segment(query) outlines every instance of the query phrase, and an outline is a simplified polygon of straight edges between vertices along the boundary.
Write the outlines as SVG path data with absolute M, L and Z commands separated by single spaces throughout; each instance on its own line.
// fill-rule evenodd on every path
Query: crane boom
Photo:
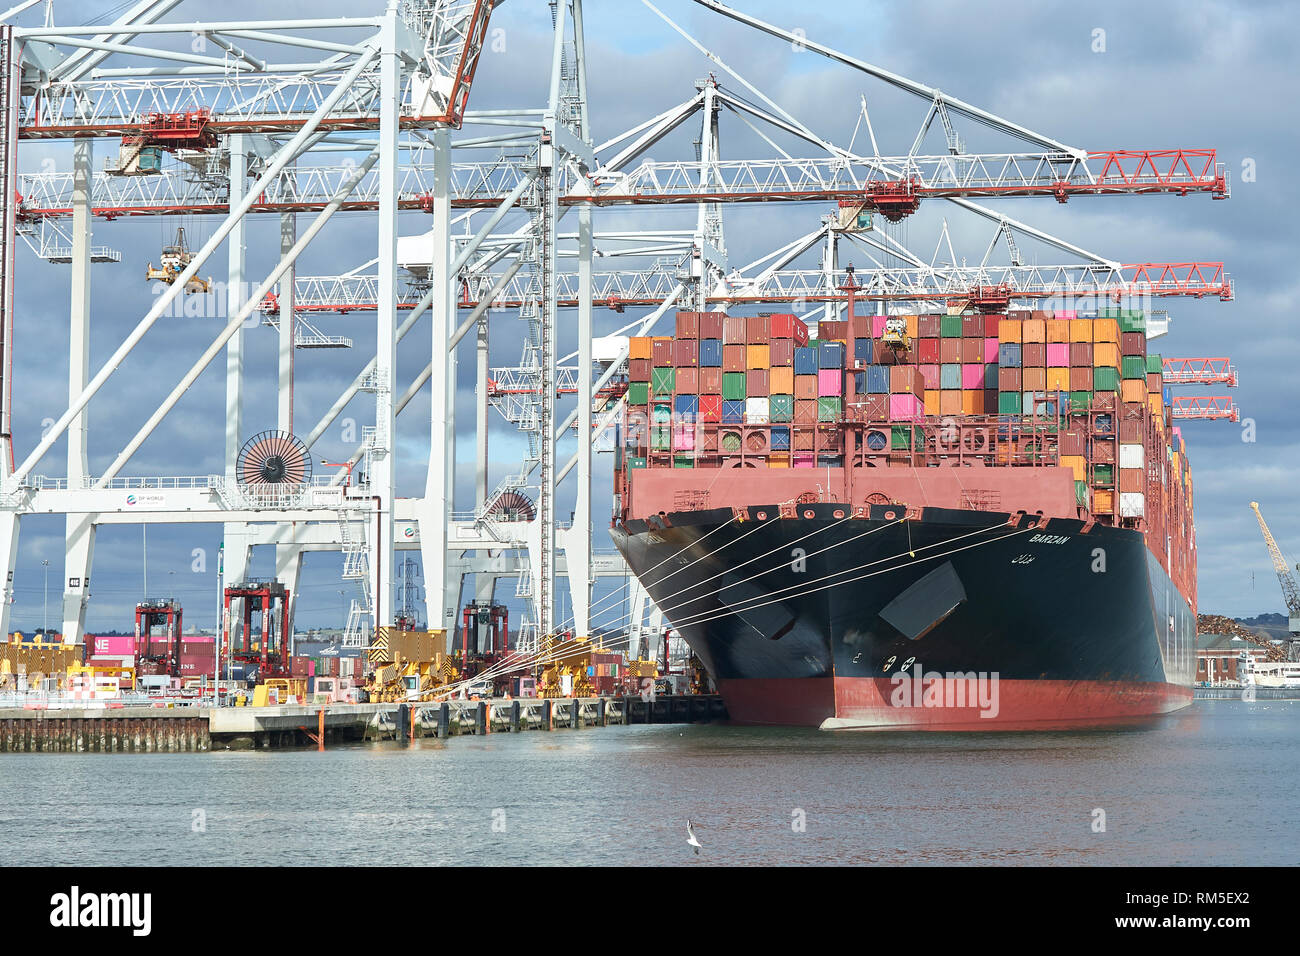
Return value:
M 1289 615 L 1289 629 L 1292 634 L 1300 633 L 1300 591 L 1282 554 L 1263 517 L 1257 502 L 1251 502 L 1250 505 L 1256 516 L 1270 553 L 1273 565 L 1281 586 Z

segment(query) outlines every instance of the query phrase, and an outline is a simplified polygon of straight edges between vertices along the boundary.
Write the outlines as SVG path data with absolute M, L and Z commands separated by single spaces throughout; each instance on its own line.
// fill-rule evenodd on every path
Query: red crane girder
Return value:
M 1223 384 L 1235 388 L 1238 384 L 1237 370 L 1230 364 L 1230 359 L 1226 357 L 1214 358 L 1163 358 L 1163 379 L 1165 384 L 1174 385 L 1201 384 Z
M 1172 405 L 1172 418 L 1176 420 L 1230 420 L 1237 423 L 1240 419 L 1240 410 L 1233 402 L 1232 398 L 1227 396 L 1175 396 Z
M 1090 154 L 1089 159 L 1103 159 L 1103 164 L 1098 176 L 1100 182 L 1125 188 L 1116 191 L 1155 192 L 1172 192 L 1182 196 L 1192 191 L 1209 191 L 1214 199 L 1225 199 L 1228 195 L 1226 176 L 1217 162 L 1216 151 L 1212 149 L 1172 149 L 1168 150 L 1120 150 Z
M 1189 295 L 1199 298 L 1208 295 L 1216 295 L 1223 301 L 1231 301 L 1233 294 L 1231 282 L 1224 276 L 1223 262 L 1185 262 L 1181 263 L 1145 263 L 1125 265 L 1121 268 L 1136 290 L 1155 295 Z

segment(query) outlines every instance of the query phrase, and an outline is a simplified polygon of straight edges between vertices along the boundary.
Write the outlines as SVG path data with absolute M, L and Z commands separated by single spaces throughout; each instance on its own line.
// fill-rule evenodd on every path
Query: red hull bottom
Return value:
M 884 678 L 815 678 L 722 680 L 719 687 L 732 722 L 754 725 L 814 726 L 829 730 L 892 730 L 987 731 L 1077 729 L 1131 725 L 1180 709 L 1192 703 L 1192 688 L 1167 683 L 1075 680 L 1003 680 L 978 686 L 972 681 L 941 680 L 934 684 L 900 683 Z

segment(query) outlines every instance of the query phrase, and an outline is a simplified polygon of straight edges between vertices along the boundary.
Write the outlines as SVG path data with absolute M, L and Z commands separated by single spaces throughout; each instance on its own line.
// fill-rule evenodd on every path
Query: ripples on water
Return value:
M 1290 824 L 1300 807 L 1300 702 L 1208 701 L 1140 730 L 1022 734 L 871 734 L 708 726 L 645 726 L 349 746 L 329 750 L 130 755 L 0 755 L 0 830 L 10 848 L 7 862 L 29 864 L 691 864 L 1296 864 L 1300 859 Z M 686 843 L 685 820 L 694 820 L 703 851 L 695 857 Z M 1092 832 L 1093 808 L 1105 810 L 1106 833 Z M 192 832 L 193 810 L 206 814 L 206 832 Z M 807 820 L 804 833 L 791 828 L 799 810 Z

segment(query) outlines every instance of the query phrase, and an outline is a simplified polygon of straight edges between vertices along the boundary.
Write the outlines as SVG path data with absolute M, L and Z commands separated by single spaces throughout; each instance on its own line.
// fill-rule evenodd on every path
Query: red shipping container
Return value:
M 818 323 L 818 340 L 846 340 L 848 336 L 848 322 L 844 320 L 826 320 Z
M 697 339 L 678 339 L 673 344 L 673 365 L 679 369 L 692 368 L 698 365 L 699 344 Z
M 850 329 L 853 338 L 872 338 L 871 317 L 868 315 L 854 315 L 850 322 Z
M 687 311 L 677 312 L 676 319 L 676 339 L 699 339 L 699 319 L 700 313 Z
M 794 405 L 794 423 L 807 425 L 816 423 L 818 419 L 818 404 L 816 399 L 796 399 Z
M 1141 422 L 1147 411 L 1147 405 L 1145 401 L 1140 402 L 1121 402 L 1119 416 L 1121 422 L 1128 421 L 1134 421 Z
M 871 421 L 883 421 L 888 419 L 888 396 L 880 394 L 872 394 L 861 397 L 861 415 L 864 420 Z
M 1147 341 L 1145 333 L 1139 332 L 1121 332 L 1121 355 L 1130 356 L 1147 356 Z
M 703 367 L 698 370 L 699 386 L 700 395 L 721 395 L 722 389 L 722 377 L 723 369 L 716 367 Z
M 738 316 L 726 315 L 724 319 L 724 333 L 723 338 L 724 344 L 746 344 L 746 320 L 744 316 Z
M 1093 392 L 1092 409 L 1102 411 L 1113 411 L 1116 405 L 1115 392 Z
M 1024 343 L 1022 347 L 1022 368 L 1046 368 L 1046 345 L 1041 343 Z
M 1119 424 L 1119 437 L 1121 442 L 1128 444 L 1133 444 L 1142 443 L 1143 439 L 1143 429 L 1141 420 L 1131 419 L 1126 420 L 1121 420 Z
M 998 373 L 998 382 L 1000 391 L 1009 392 L 1023 392 L 1021 369 L 1014 367 L 1000 367 Z
M 698 394 L 701 390 L 699 389 L 698 372 L 697 368 L 678 368 L 675 374 L 675 390 L 678 394 L 689 395 Z
M 649 382 L 651 378 L 652 362 L 648 359 L 629 359 L 629 380 L 632 382 Z
M 722 398 L 720 394 L 702 394 L 699 399 L 699 410 L 698 421 L 705 423 L 721 423 Z
M 768 369 L 749 369 L 747 373 L 747 397 L 767 397 L 769 388 Z
M 707 312 L 699 314 L 699 339 L 722 339 L 724 335 L 724 324 L 725 314 L 720 312 Z
M 1061 455 L 1086 455 L 1086 437 L 1084 432 L 1078 428 L 1072 430 L 1064 430 L 1060 433 L 1059 442 L 1059 451 Z
M 1046 369 L 1041 367 L 1026 367 L 1022 369 L 1022 391 L 1042 391 L 1046 390 Z
M 1094 464 L 1114 464 L 1116 457 L 1116 445 L 1113 439 L 1096 438 L 1092 441 L 1088 457 Z
M 951 337 L 939 339 L 939 360 L 940 364 L 961 364 L 961 339 Z
M 899 360 L 897 354 L 880 340 L 875 338 L 872 345 L 873 357 L 873 364 L 891 366 L 899 364 Z
M 940 340 L 936 337 L 922 337 L 917 340 L 916 344 L 917 364 L 940 364 Z
M 770 324 L 768 316 L 750 316 L 745 318 L 746 344 L 768 344 L 770 337 Z
M 769 365 L 774 366 L 793 366 L 795 344 L 792 338 L 772 338 L 769 347 Z
M 923 339 L 929 338 L 938 339 L 941 335 L 941 316 L 934 314 L 918 316 L 918 336 Z
M 1071 368 L 1069 374 L 1070 391 L 1092 391 L 1093 385 L 1093 370 L 1089 367 L 1081 367 L 1079 368 Z
M 1119 492 L 1124 493 L 1141 493 L 1145 491 L 1145 469 L 1119 468 Z
M 1148 373 L 1147 378 L 1147 384 L 1148 392 L 1152 394 L 1161 393 L 1163 385 L 1162 373 Z
M 723 370 L 727 372 L 742 372 L 746 370 L 747 353 L 745 344 L 728 344 L 723 346 Z
M 961 364 L 982 364 L 984 360 L 984 337 L 972 337 L 959 340 L 961 344 L 960 348 Z
M 652 361 L 654 367 L 664 368 L 673 366 L 673 339 L 669 337 L 655 337 L 652 341 Z
M 1091 369 L 1093 361 L 1092 343 L 1071 343 L 1069 349 L 1070 361 L 1070 365 L 1074 367 Z
M 962 334 L 963 338 L 983 338 L 985 334 L 985 325 L 983 316 L 979 314 L 962 315 Z

